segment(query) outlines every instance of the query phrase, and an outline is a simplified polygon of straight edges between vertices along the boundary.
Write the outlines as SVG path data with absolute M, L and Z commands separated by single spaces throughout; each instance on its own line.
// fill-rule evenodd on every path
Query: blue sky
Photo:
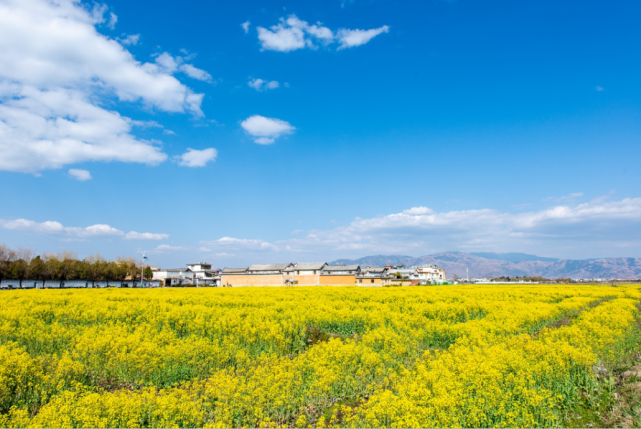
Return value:
M 103 4 L 65 0 L 0 0 L 0 241 L 12 246 L 29 246 L 40 252 L 70 249 L 82 256 L 98 252 L 109 258 L 147 250 L 154 265 L 177 265 L 201 258 L 221 267 L 260 262 L 327 260 L 384 253 L 418 256 L 443 251 L 517 251 L 564 258 L 641 256 L 641 31 L 638 25 L 641 4 L 633 1 L 414 1 L 238 2 L 110 1 Z

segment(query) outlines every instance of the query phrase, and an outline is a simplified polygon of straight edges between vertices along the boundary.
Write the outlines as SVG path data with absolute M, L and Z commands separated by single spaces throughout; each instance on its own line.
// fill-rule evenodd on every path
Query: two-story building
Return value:
M 416 268 L 416 272 L 410 276 L 411 281 L 412 279 L 412 284 L 416 285 L 421 284 L 444 284 L 447 280 L 445 271 L 435 265 L 424 265 Z
M 194 264 L 187 264 L 188 269 L 191 270 L 194 275 L 194 281 L 197 286 L 202 284 L 207 285 L 219 286 L 220 278 L 218 269 L 212 269 L 212 265 L 202 261 Z
M 291 266 L 284 270 L 286 283 L 301 285 L 312 285 L 314 286 L 321 285 L 321 275 L 323 268 L 328 264 L 325 262 L 312 262 L 310 263 L 300 262 Z

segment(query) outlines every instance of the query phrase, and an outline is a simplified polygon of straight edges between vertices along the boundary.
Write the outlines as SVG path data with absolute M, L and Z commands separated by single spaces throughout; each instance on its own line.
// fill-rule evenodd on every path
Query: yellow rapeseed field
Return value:
M 0 426 L 9 427 L 470 427 L 534 427 L 563 425 L 563 415 L 594 380 L 599 366 L 627 347 L 635 327 L 641 293 L 639 287 L 506 285 L 384 288 L 335 287 L 171 289 L 141 290 L 49 290 L 0 292 Z

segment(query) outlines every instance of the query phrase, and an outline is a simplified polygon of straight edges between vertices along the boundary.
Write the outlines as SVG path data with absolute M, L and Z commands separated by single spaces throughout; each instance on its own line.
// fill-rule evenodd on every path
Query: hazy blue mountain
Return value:
M 474 252 L 469 254 L 484 258 L 504 261 L 511 262 L 534 261 L 556 261 L 560 259 L 554 258 L 542 257 L 534 255 L 522 253 L 504 253 L 482 252 Z
M 407 263 L 415 260 L 416 258 L 410 256 L 394 255 L 375 255 L 361 258 L 355 260 L 345 259 L 341 259 L 334 261 L 329 264 L 334 265 L 350 265 L 357 264 L 361 266 L 368 266 L 366 265 L 377 266 L 407 264 Z
M 436 254 L 417 257 L 394 255 L 378 255 L 365 257 L 353 260 L 343 259 L 332 262 L 332 264 L 353 264 L 378 266 L 403 264 L 407 267 L 434 264 L 444 269 L 449 277 L 457 276 L 463 278 L 469 274 L 470 277 L 527 276 L 540 276 L 548 278 L 611 278 L 634 279 L 641 278 L 641 258 L 611 258 L 576 260 L 568 260 L 549 258 L 544 258 L 533 255 L 518 254 L 500 254 L 500 258 L 491 253 L 486 255 L 495 257 L 490 258 L 479 256 L 479 253 L 473 254 L 458 252 L 444 252 Z M 526 255 L 512 257 L 502 255 Z

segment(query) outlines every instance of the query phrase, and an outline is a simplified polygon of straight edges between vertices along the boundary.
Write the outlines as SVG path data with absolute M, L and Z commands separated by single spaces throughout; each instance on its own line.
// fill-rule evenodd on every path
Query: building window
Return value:
M 371 279 L 371 283 L 374 283 L 374 279 Z

